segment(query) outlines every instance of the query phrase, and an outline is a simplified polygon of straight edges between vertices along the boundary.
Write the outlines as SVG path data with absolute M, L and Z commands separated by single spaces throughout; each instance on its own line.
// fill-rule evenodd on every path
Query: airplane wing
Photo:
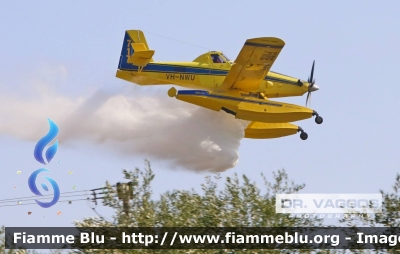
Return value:
M 241 50 L 225 79 L 219 88 L 219 89 L 224 90 L 234 89 L 246 91 L 254 91 L 258 90 L 260 84 L 267 74 L 275 60 L 286 43 L 279 38 L 267 37 L 260 38 L 248 39 Z

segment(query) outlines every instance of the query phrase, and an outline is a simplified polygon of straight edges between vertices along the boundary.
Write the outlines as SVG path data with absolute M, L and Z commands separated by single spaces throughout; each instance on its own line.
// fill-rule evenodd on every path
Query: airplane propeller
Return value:
M 311 76 L 308 79 L 309 86 L 308 88 L 308 92 L 306 100 L 306 107 L 311 100 L 311 92 L 313 92 L 319 90 L 319 88 L 316 84 L 315 86 L 315 79 L 313 77 L 314 71 L 315 61 L 314 59 L 311 72 Z

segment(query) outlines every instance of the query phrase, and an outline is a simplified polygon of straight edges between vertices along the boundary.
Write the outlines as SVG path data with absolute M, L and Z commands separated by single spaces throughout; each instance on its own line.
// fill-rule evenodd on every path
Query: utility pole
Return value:
M 123 209 L 126 215 L 128 215 L 130 206 L 129 204 L 129 200 L 133 199 L 133 186 L 132 182 L 126 183 L 122 183 L 118 182 L 117 185 L 117 193 L 119 200 L 122 200 L 123 204 Z

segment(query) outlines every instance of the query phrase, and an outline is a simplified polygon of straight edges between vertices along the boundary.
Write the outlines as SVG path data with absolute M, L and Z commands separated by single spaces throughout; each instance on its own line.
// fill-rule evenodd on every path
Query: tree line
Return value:
M 219 174 L 206 176 L 200 192 L 193 190 L 173 190 L 162 193 L 158 199 L 152 198 L 153 193 L 151 184 L 155 176 L 149 161 L 145 160 L 145 169 L 123 170 L 122 173 L 127 183 L 113 186 L 107 181 L 104 194 L 103 205 L 112 208 L 114 213 L 111 219 L 106 219 L 101 216 L 86 218 L 81 221 L 74 222 L 76 227 L 315 227 L 322 226 L 323 220 L 316 217 L 304 218 L 275 213 L 275 194 L 292 194 L 297 193 L 305 188 L 305 184 L 297 184 L 291 180 L 284 169 L 273 172 L 271 179 L 262 174 L 263 186 L 259 186 L 245 175 L 221 178 Z M 354 219 L 345 218 L 338 221 L 344 226 L 377 226 L 398 227 L 400 222 L 400 176 L 398 173 L 391 192 L 380 191 L 383 196 L 383 213 L 370 217 L 365 216 Z M 182 250 L 65 250 L 55 250 L 51 253 L 168 253 L 295 253 L 346 253 L 340 250 L 323 250 L 317 251 L 303 250 Z M 4 226 L 0 231 L 0 251 L 7 254 L 16 253 L 40 253 L 33 250 L 5 250 L 4 235 Z M 369 253 L 369 250 L 352 250 L 353 253 Z

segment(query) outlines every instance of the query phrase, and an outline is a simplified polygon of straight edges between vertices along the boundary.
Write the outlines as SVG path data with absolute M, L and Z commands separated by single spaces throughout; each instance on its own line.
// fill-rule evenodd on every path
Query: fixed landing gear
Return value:
M 306 140 L 308 138 L 308 134 L 307 133 L 303 131 L 300 135 L 300 137 L 302 140 Z
M 298 132 L 301 132 L 300 137 L 302 140 L 307 140 L 308 136 L 308 135 L 300 126 L 298 129 Z
M 320 116 L 319 115 L 316 111 L 314 111 L 313 116 L 315 115 L 316 116 L 315 121 L 317 124 L 322 124 L 323 122 L 323 118 Z

